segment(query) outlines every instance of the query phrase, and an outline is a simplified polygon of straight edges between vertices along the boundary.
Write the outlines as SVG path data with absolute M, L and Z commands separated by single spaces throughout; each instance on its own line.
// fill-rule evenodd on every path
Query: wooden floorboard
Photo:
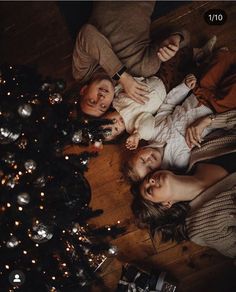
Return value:
M 179 282 L 179 292 L 231 292 L 236 291 L 236 272 L 231 260 L 210 249 L 198 246 L 190 242 L 161 244 L 159 239 L 151 240 L 148 231 L 138 229 L 135 225 L 130 207 L 132 196 L 129 191 L 129 186 L 123 177 L 120 168 L 127 154 L 123 145 L 105 145 L 98 158 L 91 160 L 86 176 L 91 184 L 92 192 L 92 200 L 91 204 L 94 209 L 103 209 L 104 213 L 100 217 L 92 219 L 90 223 L 99 226 L 113 224 L 120 220 L 120 225 L 127 225 L 126 233 L 111 242 L 118 247 L 119 252 L 117 258 L 113 259 L 103 269 L 101 273 L 107 288 L 98 288 L 93 291 L 114 291 L 120 276 L 122 262 L 132 262 L 147 270 L 165 269 L 173 274 Z M 64 19 L 59 10 L 56 2 L 0 2 L 1 36 L 0 56 L 2 62 L 18 63 L 36 65 L 40 73 L 57 78 L 62 78 L 66 80 L 69 87 L 74 87 L 74 83 L 71 72 L 71 61 L 73 46 L 73 41 Z M 216 33 L 218 39 L 217 46 L 227 45 L 231 50 L 236 50 L 236 4 L 232 2 L 194 2 L 184 5 L 155 21 L 152 25 L 153 37 L 162 38 L 170 26 L 175 27 L 186 27 L 191 33 L 193 46 L 202 45 L 205 40 Z M 227 22 L 221 26 L 210 26 L 205 23 L 203 16 L 206 11 L 213 8 L 219 8 L 225 10 L 228 16 Z M 73 146 L 68 152 L 79 153 L 81 149 Z

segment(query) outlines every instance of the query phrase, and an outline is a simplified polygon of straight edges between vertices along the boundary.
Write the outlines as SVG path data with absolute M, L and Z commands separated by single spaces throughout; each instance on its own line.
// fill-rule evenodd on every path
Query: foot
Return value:
M 217 39 L 218 38 L 214 35 L 211 39 L 209 39 L 203 47 L 195 49 L 194 60 L 195 60 L 197 64 L 199 64 L 205 61 L 211 54 L 216 43 Z

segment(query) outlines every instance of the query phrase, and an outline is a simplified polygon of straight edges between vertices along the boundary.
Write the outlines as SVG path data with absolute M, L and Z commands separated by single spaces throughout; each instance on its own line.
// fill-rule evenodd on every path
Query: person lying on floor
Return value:
M 210 247 L 215 249 L 226 256 L 236 258 L 236 130 L 221 133 L 211 133 L 207 138 L 201 148 L 194 148 L 191 154 L 191 159 L 190 166 L 186 175 L 179 175 L 170 171 L 164 170 L 157 170 L 147 175 L 141 183 L 137 184 L 133 187 L 133 191 L 134 199 L 132 205 L 132 209 L 138 222 L 139 226 L 150 228 L 153 234 L 160 234 L 163 241 L 174 240 L 179 242 L 184 239 L 192 241 L 202 246 Z M 214 134 L 215 138 L 211 137 Z
M 160 43 L 153 42 L 150 37 L 150 32 L 151 16 L 155 5 L 155 1 L 119 2 L 115 1 L 93 2 L 93 10 L 89 22 L 82 27 L 77 37 L 73 53 L 72 69 L 74 78 L 82 83 L 87 87 L 81 91 L 84 101 L 81 105 L 82 111 L 89 115 L 98 117 L 102 115 L 109 107 L 112 101 L 114 93 L 113 89 L 113 83 L 116 82 L 120 83 L 129 97 L 141 104 L 146 102 L 147 86 L 139 80 L 135 80 L 132 76 L 142 76 L 147 77 L 152 76 L 157 73 L 162 63 L 171 59 L 177 52 L 181 48 L 185 46 L 189 41 L 189 34 L 183 30 L 171 34 L 167 39 Z M 94 91 L 88 89 L 93 82 L 97 83 L 93 87 Z
M 151 141 L 149 146 L 140 149 L 130 157 L 124 168 L 127 176 L 134 181 L 142 179 L 148 172 L 160 167 L 164 169 L 183 169 L 187 167 L 191 150 L 194 145 L 200 147 L 201 140 L 204 136 L 218 126 L 223 127 L 220 125 L 212 123 L 214 116 L 212 113 L 218 113 L 230 110 L 236 108 L 236 99 L 234 98 L 236 90 L 236 76 L 234 72 L 230 72 L 231 66 L 236 64 L 236 53 L 231 53 L 224 48 L 218 51 L 211 64 L 210 68 L 203 76 L 198 87 L 193 92 L 185 101 L 182 106 L 177 106 L 171 115 L 174 105 L 172 101 L 168 104 L 168 97 L 160 108 L 156 116 L 156 121 L 154 125 L 154 130 L 156 134 L 154 141 Z M 224 116 L 227 118 L 230 114 Z M 174 98 L 174 102 L 178 99 Z M 223 126 L 227 126 L 224 122 Z M 236 121 L 230 121 L 233 123 Z M 143 163 L 140 163 L 141 159 Z

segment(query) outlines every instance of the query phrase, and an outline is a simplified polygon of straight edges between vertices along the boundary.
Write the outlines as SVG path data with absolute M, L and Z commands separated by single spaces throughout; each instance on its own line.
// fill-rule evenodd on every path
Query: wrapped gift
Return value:
M 126 264 L 122 269 L 122 273 L 121 278 L 118 283 L 117 292 L 176 292 L 177 287 L 175 281 L 165 272 L 158 272 L 151 274 L 145 272 L 132 265 Z

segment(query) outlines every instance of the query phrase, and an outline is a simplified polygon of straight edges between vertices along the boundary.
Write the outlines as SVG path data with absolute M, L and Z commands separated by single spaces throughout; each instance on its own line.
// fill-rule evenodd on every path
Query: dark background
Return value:
M 84 23 L 86 23 L 88 19 L 92 9 L 93 1 L 58 1 L 58 5 L 61 12 L 64 17 L 70 32 L 73 38 L 74 39 L 75 39 L 78 31 Z M 191 1 L 157 1 L 154 10 L 152 17 L 152 20 L 154 20 L 161 16 L 162 16 L 186 3 Z

